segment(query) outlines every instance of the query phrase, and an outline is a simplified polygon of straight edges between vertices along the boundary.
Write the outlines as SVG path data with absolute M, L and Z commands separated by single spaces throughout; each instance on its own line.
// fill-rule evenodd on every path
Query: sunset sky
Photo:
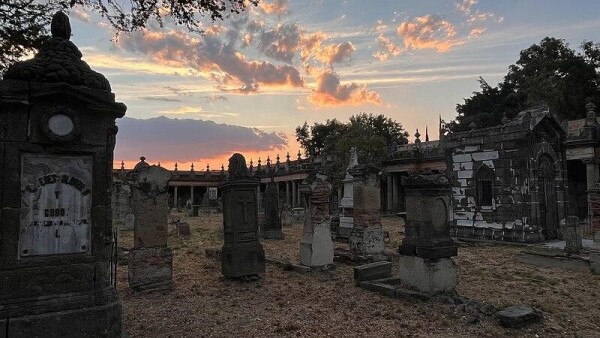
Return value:
M 91 12 L 71 11 L 72 37 L 93 69 L 102 73 L 109 79 L 117 99 L 129 107 L 125 118 L 117 121 L 119 128 L 115 157 L 116 162 L 124 161 L 130 168 L 142 154 L 152 163 L 160 162 L 169 169 L 178 161 L 180 170 L 188 170 L 192 162 L 197 170 L 218 169 L 233 152 L 241 152 L 255 163 L 260 155 L 264 165 L 267 155 L 274 159 L 278 153 L 284 161 L 287 151 L 295 159 L 299 148 L 294 136 L 295 127 L 304 123 L 323 122 L 329 118 L 344 119 L 361 112 L 383 114 L 399 121 L 412 136 L 418 127 L 422 135 L 427 125 L 432 140 L 437 138 L 438 116 L 450 121 L 455 115 L 454 107 L 478 88 L 479 75 L 495 86 L 506 73 L 508 66 L 517 60 L 520 51 L 548 36 L 565 39 L 574 48 L 584 40 L 600 41 L 600 1 L 494 0 L 430 0 L 426 1 L 300 0 L 283 1 L 263 0 L 259 6 L 223 22 L 207 23 L 205 36 L 191 34 L 168 23 L 162 28 L 154 26 L 133 35 L 122 35 L 115 41 L 113 32 L 104 21 Z

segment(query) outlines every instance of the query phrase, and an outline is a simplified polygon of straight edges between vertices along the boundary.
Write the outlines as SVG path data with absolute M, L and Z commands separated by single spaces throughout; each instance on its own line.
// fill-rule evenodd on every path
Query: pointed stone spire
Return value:
M 425 142 L 429 142 L 428 129 L 427 125 L 426 127 Z

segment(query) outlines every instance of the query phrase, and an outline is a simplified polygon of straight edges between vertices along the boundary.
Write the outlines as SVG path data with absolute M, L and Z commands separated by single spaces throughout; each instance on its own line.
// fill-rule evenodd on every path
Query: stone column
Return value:
M 69 17 L 60 11 L 52 17 L 51 36 L 41 45 L 38 53 L 30 60 L 15 62 L 6 69 L 0 82 L 0 238 L 0 337 L 121 337 L 122 306 L 113 284 L 116 278 L 115 241 L 111 216 L 111 187 L 113 176 L 113 155 L 117 131 L 115 120 L 124 116 L 127 106 L 117 101 L 106 78 L 93 70 L 82 60 L 82 54 L 71 40 Z M 13 17 L 17 22 L 27 18 Z
M 593 210 L 591 208 L 591 203 L 590 205 L 592 191 L 598 182 L 599 180 L 599 167 L 597 161 L 594 159 L 583 160 L 586 166 L 586 183 L 587 187 L 588 207 L 588 214 L 591 215 L 593 214 Z
M 286 202 L 286 206 L 289 208 L 291 206 L 290 189 L 290 183 L 289 181 L 285 181 L 285 185 L 286 191 L 285 190 Z
M 314 268 L 327 269 L 333 266 L 334 247 L 331 234 L 330 225 L 330 212 L 329 208 L 330 204 L 331 185 L 325 181 L 326 177 L 321 175 L 317 174 L 317 179 L 313 182 L 309 184 L 303 185 L 305 195 L 305 204 L 307 208 L 307 212 L 304 221 L 303 236 L 300 248 L 300 264 Z
M 399 198 L 398 194 L 399 190 L 398 184 L 399 178 L 397 175 L 392 175 L 392 205 L 393 210 L 398 210 L 399 206 Z
M 406 223 L 405 236 L 399 249 L 400 255 L 399 276 L 403 284 L 411 288 L 428 294 L 447 293 L 453 293 L 458 283 L 458 269 L 451 257 L 457 255 L 457 248 L 449 234 L 449 211 L 451 190 L 449 180 L 445 175 L 439 174 L 415 175 L 402 178 L 402 184 L 405 188 L 406 194 Z
M 178 202 L 178 186 L 174 186 L 174 205 L 178 213 L 180 210 L 180 208 Z
M 292 208 L 296 207 L 296 196 L 297 198 L 296 191 L 297 189 L 296 182 L 292 180 L 291 182 L 292 188 L 292 202 L 291 206 Z
M 297 190 L 296 188 L 297 195 L 296 199 L 299 207 L 304 207 L 304 200 L 303 202 L 302 197 L 301 190 L 299 188 L 301 181 L 298 181 L 297 184 Z
M 393 173 L 389 173 L 387 180 L 387 211 L 392 211 L 393 209 Z
M 220 185 L 222 195 L 223 207 L 224 241 L 221 256 L 221 264 L 222 274 L 228 278 L 243 278 L 257 276 L 265 272 L 265 254 L 259 239 L 257 197 L 257 188 L 260 183 L 259 178 L 249 176 L 244 157 L 236 152 L 229 160 L 228 170 L 229 174 L 227 181 Z
M 596 274 L 600 274 L 600 184 L 596 183 L 592 189 L 588 189 L 589 202 L 590 208 L 590 223 L 591 223 L 593 239 L 594 239 L 593 246 L 590 250 L 590 264 L 592 273 Z
M 135 218 L 134 225 L 134 246 L 130 252 L 128 264 L 128 276 L 130 288 L 135 291 L 162 290 L 172 288 L 172 250 L 167 246 L 168 232 L 168 185 L 171 175 L 168 170 L 154 165 L 150 166 L 142 160 L 133 171 L 134 177 L 132 190 L 133 202 L 133 209 Z
M 194 199 L 194 186 L 192 186 L 194 185 L 190 186 L 190 196 L 192 208 L 193 211 Z
M 354 206 L 353 211 L 354 226 L 349 237 L 349 244 L 351 252 L 355 255 L 369 257 L 367 256 L 378 257 L 384 253 L 384 232 L 381 225 L 380 212 L 379 168 L 371 165 L 359 165 L 348 171 L 353 178 L 353 202 Z

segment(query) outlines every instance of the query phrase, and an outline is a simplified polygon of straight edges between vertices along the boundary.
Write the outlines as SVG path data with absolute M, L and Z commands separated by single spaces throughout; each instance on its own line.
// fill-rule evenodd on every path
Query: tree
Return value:
M 571 50 L 565 40 L 546 37 L 539 44 L 535 44 L 520 52 L 520 59 L 514 64 L 509 66 L 509 70 L 502 83 L 495 87 L 489 86 L 483 78 L 479 79 L 481 91 L 473 93 L 471 97 L 464 100 L 464 104 L 457 104 L 456 109 L 458 117 L 448 125 L 451 131 L 461 131 L 468 130 L 473 122 L 478 128 L 492 126 L 500 124 L 503 117 L 511 118 L 526 107 L 542 103 L 548 104 L 550 110 L 562 119 L 573 119 L 585 117 L 585 105 L 588 99 L 600 104 L 600 75 L 599 71 L 600 59 L 600 46 L 591 42 L 584 42 L 581 47 L 583 54 Z
M 176 1 L 166 0 L 128 0 L 118 1 L 110 0 L 106 1 L 94 0 L 10 0 L 0 2 L 0 74 L 9 65 L 17 59 L 38 48 L 43 42 L 53 15 L 56 11 L 61 10 L 67 12 L 77 7 L 83 8 L 99 14 L 113 27 L 118 34 L 122 32 L 130 32 L 143 29 L 151 22 L 157 22 L 162 28 L 163 20 L 167 18 L 171 19 L 174 24 L 184 27 L 193 32 L 201 32 L 201 18 L 209 16 L 212 21 L 225 19 L 229 14 L 236 14 L 246 9 L 246 3 L 256 5 L 259 0 L 180 0 Z
M 383 115 L 361 113 L 350 117 L 349 122 L 343 123 L 335 119 L 327 120 L 324 124 L 316 123 L 310 127 L 305 121 L 304 125 L 296 128 L 297 139 L 307 154 L 325 159 L 323 166 L 324 171 L 331 179 L 334 185 L 338 187 L 345 174 L 345 170 L 349 163 L 350 149 L 356 146 L 359 163 L 376 163 L 381 161 L 387 152 L 389 146 L 394 143 L 399 144 L 406 144 L 408 134 L 403 128 L 401 124 Z

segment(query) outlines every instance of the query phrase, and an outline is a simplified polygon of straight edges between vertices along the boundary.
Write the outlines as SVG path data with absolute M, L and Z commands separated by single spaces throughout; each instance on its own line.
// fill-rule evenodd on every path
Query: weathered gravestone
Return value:
M 354 205 L 353 212 L 354 226 L 349 238 L 349 244 L 350 250 L 354 255 L 377 258 L 383 254 L 384 250 L 384 232 L 381 225 L 380 210 L 379 169 L 371 165 L 359 165 L 352 168 L 349 172 L 353 177 L 353 199 Z
M 305 217 L 302 242 L 300 248 L 300 261 L 301 265 L 317 268 L 326 268 L 333 266 L 334 247 L 331 235 L 330 220 L 330 213 L 329 209 L 330 203 L 331 185 L 325 181 L 325 176 L 317 175 L 313 182 L 304 184 L 301 186 L 308 210 Z
M 236 153 L 229 159 L 228 178 L 220 187 L 222 195 L 223 207 L 224 237 L 224 243 L 221 254 L 221 261 L 222 273 L 225 277 L 234 278 L 254 276 L 265 273 L 265 256 L 263 248 L 258 236 L 257 191 L 259 180 L 249 176 L 244 157 L 240 153 Z
M 564 237 L 566 242 L 565 247 L 565 252 L 569 254 L 580 254 L 583 249 L 582 238 L 582 230 L 579 224 L 579 218 L 576 216 L 567 216 L 566 219 L 566 223 Z
M 265 221 L 263 229 L 262 234 L 265 239 L 283 239 L 284 237 L 282 230 L 282 224 L 279 212 L 279 199 L 277 187 L 272 178 L 266 187 L 264 200 L 265 216 Z
M 132 173 L 132 191 L 133 209 L 135 217 L 134 232 L 134 246 L 130 252 L 128 268 L 129 286 L 133 291 L 146 291 L 168 289 L 172 286 L 172 265 L 173 257 L 171 249 L 167 246 L 168 232 L 168 185 L 171 175 L 168 170 L 154 165 L 148 165 L 142 156 L 141 162 L 137 164 Z
M 407 209 L 405 236 L 400 247 L 399 277 L 404 285 L 428 294 L 447 293 L 453 293 L 458 283 L 458 269 L 451 257 L 457 255 L 457 248 L 449 234 L 450 183 L 447 177 L 441 174 L 417 174 L 402 178 L 402 183 L 406 193 L 406 211 Z
M 354 227 L 354 220 L 353 215 L 354 203 L 353 194 L 354 196 L 353 181 L 353 176 L 348 172 L 358 165 L 358 156 L 355 147 L 352 147 L 350 153 L 350 160 L 347 168 L 345 177 L 342 181 L 343 185 L 343 196 L 340 201 L 340 205 L 341 213 L 339 217 L 339 223 L 336 236 L 343 238 L 348 238 Z
M 113 221 L 114 226 L 124 230 L 133 230 L 134 224 L 134 217 L 131 205 L 131 187 L 127 182 L 121 179 L 113 178 L 111 205 Z
M 115 119 L 125 116 L 126 106 L 117 102 L 105 77 L 95 72 L 81 59 L 82 54 L 70 40 L 71 32 L 68 17 L 59 11 L 52 19 L 52 36 L 41 48 L 33 59 L 16 63 L 7 69 L 0 86 L 0 337 L 66 337 L 101 336 L 118 337 L 121 333 L 121 304 L 114 286 L 115 266 L 114 257 L 115 247 L 111 218 L 111 195 L 113 152 L 117 130 Z

